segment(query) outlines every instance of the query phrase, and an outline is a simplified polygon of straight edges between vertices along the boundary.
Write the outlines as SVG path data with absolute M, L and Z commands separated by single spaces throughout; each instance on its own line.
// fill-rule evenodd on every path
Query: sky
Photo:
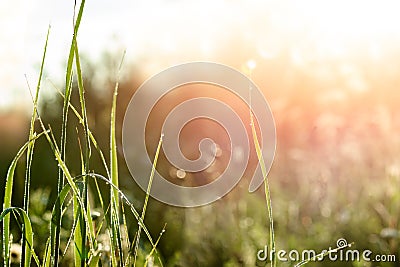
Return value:
M 78 39 L 80 52 L 96 62 L 105 51 L 120 55 L 126 49 L 128 62 L 145 56 L 148 62 L 143 66 L 144 72 L 153 73 L 165 68 L 167 64 L 175 64 L 182 60 L 208 60 L 213 59 L 229 36 L 239 34 L 254 45 L 255 52 L 263 59 L 277 56 L 282 48 L 290 42 L 292 46 L 291 59 L 301 65 L 314 57 L 339 57 L 346 53 L 352 42 L 364 42 L 372 55 L 380 58 L 390 44 L 398 44 L 400 39 L 400 18 L 397 14 L 400 5 L 396 0 L 377 1 L 345 0 L 329 1 L 306 0 L 302 1 L 290 0 L 275 1 L 249 0 L 218 1 L 208 0 L 199 1 L 187 0 L 155 0 L 141 1 L 118 0 L 114 1 L 98 0 L 87 0 Z M 0 2 L 0 110 L 6 110 L 11 107 L 25 109 L 31 102 L 25 75 L 31 87 L 36 84 L 47 28 L 50 23 L 51 27 L 45 70 L 45 80 L 59 81 L 63 79 L 65 64 L 72 35 L 73 1 L 61 0 L 16 0 Z M 159 58 L 171 58 L 165 62 Z
M 179 41 L 191 41 L 190 45 L 196 44 L 200 50 L 207 52 L 212 40 L 225 30 L 230 23 L 237 19 L 236 13 L 241 10 L 231 6 L 229 16 L 222 14 L 228 2 L 198 1 L 164 1 L 160 0 L 142 1 L 129 1 L 125 0 L 111 1 L 100 0 L 92 1 L 88 0 L 86 4 L 78 39 L 80 52 L 94 60 L 98 59 L 103 51 L 121 52 L 127 49 L 127 54 L 130 59 L 137 57 L 144 53 L 151 53 L 155 54 L 159 52 L 172 53 L 182 49 L 184 45 L 179 45 Z M 0 32 L 0 59 L 2 63 L 0 75 L 1 84 L 0 89 L 0 108 L 6 108 L 17 105 L 26 105 L 30 98 L 25 77 L 26 74 L 31 87 L 36 84 L 37 77 L 47 29 L 50 23 L 51 28 L 45 68 L 46 75 L 54 80 L 62 79 L 64 73 L 62 68 L 65 64 L 72 34 L 73 1 L 63 1 L 39 0 L 35 2 L 24 0 L 2 1 L 0 5 L 0 24 L 4 26 Z M 220 21 L 214 23 L 215 18 Z

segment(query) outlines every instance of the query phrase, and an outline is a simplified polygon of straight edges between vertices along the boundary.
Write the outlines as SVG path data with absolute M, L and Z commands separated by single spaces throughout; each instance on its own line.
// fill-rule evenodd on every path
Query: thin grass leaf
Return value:
M 78 47 L 76 37 L 75 35 L 74 38 L 75 46 L 74 44 L 75 58 L 75 63 L 77 72 L 79 95 L 81 107 L 82 117 L 84 124 L 85 147 L 84 150 L 84 168 L 83 173 L 86 174 L 89 172 L 89 163 L 91 152 L 90 144 L 90 140 L 88 132 L 89 132 L 89 128 L 87 118 L 85 98 L 85 92 L 83 83 L 83 79 L 80 61 Z M 80 227 L 82 232 L 81 234 L 82 240 L 82 244 L 81 244 L 83 251 L 82 251 L 84 258 L 81 259 L 81 266 L 85 266 L 85 261 L 87 258 L 86 237 L 87 233 L 85 232 L 87 227 L 84 226 Z M 86 212 L 88 209 L 88 185 L 84 176 L 84 186 L 82 192 L 83 196 L 82 196 L 84 203 Z M 80 223 L 85 223 L 81 215 Z
M 44 133 L 53 152 L 56 160 L 61 168 L 68 183 L 71 187 L 73 194 L 77 197 L 77 201 L 78 201 L 84 217 L 85 222 L 86 226 L 88 221 L 86 210 L 78 188 L 75 182 L 74 183 L 74 179 L 71 175 L 68 168 L 65 163 L 61 158 L 61 155 L 59 150 L 56 144 L 52 140 L 48 132 L 44 132 Z M 42 121 L 40 117 L 39 116 L 39 121 L 42 128 L 43 129 L 45 130 L 45 128 Z M 89 236 L 89 239 L 93 237 Z M 91 245 L 91 240 L 89 240 L 89 241 Z
M 85 249 L 84 247 L 85 245 L 83 240 L 85 239 L 82 235 L 82 228 L 85 227 L 85 226 L 82 221 L 81 211 L 79 203 L 76 196 L 73 197 L 74 200 L 73 202 L 74 210 L 74 229 L 73 234 L 74 254 L 74 258 L 75 266 L 77 266 L 81 265 L 81 261 L 85 261 Z M 82 190 L 84 186 L 79 186 L 80 190 Z
M 74 260 L 75 266 L 81 265 L 81 261 L 85 261 L 85 237 L 83 234 L 83 228 L 85 227 L 82 216 L 80 207 L 78 202 L 76 196 L 73 196 L 73 222 L 74 220 L 73 230 L 71 233 L 70 240 L 73 239 L 74 249 Z M 78 138 L 79 152 L 80 157 L 81 161 L 81 173 L 84 178 L 85 176 L 85 166 L 79 134 L 78 129 L 76 129 Z M 82 195 L 84 191 L 84 184 L 79 182 L 78 187 Z
M 111 205 L 110 214 L 111 218 L 110 219 L 110 227 L 111 225 L 110 237 L 112 242 L 111 251 L 111 258 L 113 266 L 122 266 L 123 259 L 122 250 L 121 238 L 119 226 L 119 222 L 118 215 L 115 211 L 116 207 L 115 208 L 115 204 L 111 199 L 110 207 Z
M 155 246 L 154 242 L 150 234 L 141 217 L 137 211 L 136 210 L 134 206 L 120 189 L 113 184 L 110 179 L 107 178 L 102 175 L 94 173 L 90 173 L 86 175 L 86 177 L 90 177 L 94 179 L 99 179 L 103 181 L 109 186 L 117 190 L 119 196 L 120 196 L 124 203 L 125 203 L 130 207 L 131 211 L 135 218 L 138 222 L 138 224 L 144 232 L 146 235 L 148 240 L 153 247 Z M 79 176 L 74 178 L 75 180 L 80 178 L 81 179 L 83 178 L 83 174 Z M 108 210 L 104 212 L 104 217 L 107 217 Z M 111 233 L 110 234 L 110 238 L 112 238 Z
M 95 267 L 99 266 L 100 259 L 101 253 L 98 251 L 96 251 L 91 257 L 89 260 L 88 266 L 91 267 Z
M 275 250 L 274 223 L 273 219 L 272 204 L 270 190 L 267 175 L 268 174 L 264 159 L 262 153 L 261 147 L 259 143 L 255 127 L 253 114 L 250 108 L 250 115 L 251 127 L 253 138 L 253 140 L 257 156 L 261 169 L 263 177 L 264 183 L 265 196 L 267 204 L 268 215 L 269 219 L 269 244 L 271 251 L 275 251 Z M 274 253 L 272 253 L 271 262 L 271 266 L 274 267 L 276 266 L 276 258 Z
M 11 163 L 7 173 L 5 189 L 3 208 L 3 211 L 11 207 L 12 193 L 14 181 L 14 175 L 17 164 L 22 155 L 24 154 L 28 147 L 30 143 L 35 141 L 38 138 L 43 135 L 43 132 L 37 135 L 34 135 L 33 139 L 25 143 L 20 149 Z M 4 217 L 3 228 L 3 260 L 4 266 L 9 266 L 9 236 L 10 220 L 10 216 L 8 215 Z
M 127 220 L 126 222 L 125 210 L 124 205 L 121 205 L 121 206 L 122 224 L 124 228 L 125 233 L 128 233 Z M 131 253 L 128 253 L 128 256 L 126 257 L 124 266 L 128 266 L 132 264 L 129 264 L 131 257 Z M 131 243 L 128 237 L 126 237 L 127 242 L 126 245 L 127 250 L 130 251 Z
M 76 20 L 74 18 L 74 28 L 72 41 L 70 47 L 68 59 L 67 64 L 65 80 L 65 96 L 63 106 L 62 118 L 61 137 L 61 147 L 60 160 L 64 162 L 66 155 L 67 129 L 68 119 L 68 112 L 72 89 L 73 66 L 73 62 L 75 51 L 75 39 L 78 33 L 79 28 L 85 4 L 85 0 L 82 0 Z M 54 265 L 58 263 L 59 255 L 60 238 L 61 224 L 61 220 L 57 223 L 56 234 L 56 244 L 55 249 L 52 253 L 54 256 L 54 260 L 52 264 Z M 57 192 L 59 193 L 62 189 L 64 182 L 65 177 L 64 172 L 60 166 L 59 170 L 58 185 Z M 62 207 L 59 208 L 62 209 Z
M 31 118 L 29 134 L 28 140 L 33 140 L 35 132 L 34 132 L 36 117 L 37 119 L 37 110 L 39 94 L 41 83 L 46 55 L 47 51 L 48 42 L 50 31 L 51 26 L 49 24 L 44 47 L 44 52 L 43 52 L 38 81 L 36 88 L 35 96 L 33 100 L 33 110 Z M 33 151 L 35 142 L 33 141 L 28 145 L 27 152 L 27 161 L 26 172 L 24 192 L 24 209 L 28 215 L 29 213 L 29 195 L 31 167 L 33 155 Z
M 155 155 L 152 166 L 151 175 L 150 173 L 149 183 L 146 191 L 146 195 L 141 216 L 141 221 L 143 222 L 144 220 L 151 188 L 155 172 L 160 150 L 162 145 L 162 142 L 164 134 L 162 133 L 159 140 Z M 134 265 L 135 267 L 137 257 L 140 239 L 141 231 L 141 226 L 139 223 L 136 240 L 134 255 Z
M 110 126 L 110 160 L 111 180 L 113 184 L 119 187 L 118 174 L 118 156 L 117 152 L 116 131 L 116 114 L 117 100 L 119 84 L 119 77 L 125 55 L 125 52 L 124 52 L 118 69 L 116 82 L 113 96 L 111 113 Z M 112 189 L 111 196 L 113 200 L 118 212 L 119 208 L 119 198 L 114 196 L 119 196 L 116 190 Z
M 33 234 L 31 224 L 27 214 L 23 209 L 16 207 L 11 207 L 3 210 L 3 211 L 0 215 L 0 221 L 4 220 L 7 215 L 9 215 L 8 213 L 16 211 L 22 219 L 23 221 L 24 226 L 23 230 L 26 242 L 27 242 L 27 246 L 25 247 L 24 262 L 24 267 L 29 267 L 31 263 L 32 254 L 33 250 Z
M 51 238 L 49 237 L 46 243 L 45 250 L 43 257 L 43 261 L 41 266 L 44 267 L 50 267 L 51 261 L 51 246 L 50 241 L 51 243 Z
M 119 75 L 123 62 L 125 54 L 124 52 L 118 71 L 116 83 L 115 85 L 112 104 L 111 112 L 110 125 L 110 168 L 111 180 L 113 184 L 119 187 L 118 174 L 118 158 L 117 154 L 116 133 L 116 113 L 117 99 L 119 83 Z M 117 253 L 119 256 L 118 266 L 122 266 L 123 258 L 123 250 L 122 246 L 121 239 L 120 225 L 118 216 L 119 212 L 119 197 L 118 193 L 114 188 L 110 188 L 111 212 L 110 211 L 111 218 L 112 238 L 113 244 Z M 112 251 L 112 255 L 114 256 L 114 251 Z M 114 262 L 114 266 L 115 264 L 118 262 Z
M 89 131 L 88 133 L 91 141 L 94 147 L 98 153 L 102 162 L 103 166 L 104 167 L 108 177 L 110 178 L 111 177 L 109 169 L 105 159 L 105 157 L 97 142 L 97 141 L 90 129 L 89 127 Z M 81 125 L 84 125 L 84 121 L 82 117 L 77 110 L 73 105 L 73 104 L 69 102 L 69 107 L 73 112 Z M 65 97 L 63 93 L 51 82 L 52 85 L 60 95 L 64 100 L 65 98 Z
M 63 204 L 66 198 L 66 197 L 71 190 L 71 186 L 68 184 L 66 184 L 58 195 L 55 203 L 56 203 L 53 207 L 51 220 L 50 223 L 50 247 L 51 251 L 54 251 L 56 244 L 56 230 L 58 222 L 61 221 L 62 214 L 60 208 Z
M 34 136 L 34 131 L 35 123 L 37 115 L 37 107 L 39 95 L 44 66 L 47 50 L 48 43 L 50 32 L 50 24 L 48 28 L 44 48 L 42 58 L 39 75 L 37 84 L 36 88 L 35 97 L 32 99 L 33 103 L 33 110 L 31 118 L 29 134 L 28 140 L 32 140 Z M 30 188 L 31 172 L 31 168 L 33 157 L 34 146 L 35 142 L 31 142 L 28 146 L 27 151 L 27 156 L 26 165 L 24 187 L 23 208 L 29 215 L 29 204 Z M 24 257 L 25 249 L 26 246 L 24 236 L 22 242 L 22 257 Z
M 157 239 L 155 244 L 153 245 L 152 249 L 149 254 L 146 258 L 146 260 L 144 266 L 147 267 L 148 261 L 151 256 L 152 258 L 153 253 L 156 252 L 156 248 L 159 242 L 160 241 L 163 234 L 165 232 L 166 224 L 165 224 L 162 230 L 159 235 L 158 239 Z M 163 266 L 161 260 L 160 262 L 161 266 Z
M 97 178 L 103 180 L 106 184 L 107 185 L 117 189 L 118 193 L 121 197 L 121 198 L 130 208 L 132 213 L 140 226 L 145 233 L 148 239 L 148 240 L 153 247 L 154 243 L 154 242 L 150 234 L 150 233 L 144 223 L 139 214 L 136 210 L 134 206 L 129 200 L 123 192 L 117 187 L 107 178 L 102 175 L 95 173 L 91 173 L 87 174 L 88 177 Z

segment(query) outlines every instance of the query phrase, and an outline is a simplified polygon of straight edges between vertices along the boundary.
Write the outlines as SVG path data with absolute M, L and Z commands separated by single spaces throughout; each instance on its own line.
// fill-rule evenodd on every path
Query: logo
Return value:
M 212 182 L 193 187 L 180 185 L 170 181 L 158 171 L 155 172 L 150 192 L 153 198 L 170 205 L 184 207 L 193 207 L 205 205 L 214 202 L 230 192 L 241 179 L 247 167 L 251 148 L 254 144 L 246 130 L 246 126 L 236 111 L 221 99 L 202 96 L 183 101 L 175 106 L 166 117 L 162 124 L 161 132 L 157 136 L 163 135 L 162 151 L 169 162 L 177 171 L 177 176 L 181 178 L 185 177 L 187 173 L 196 173 L 206 170 L 214 163 L 219 155 L 220 149 L 219 145 L 211 138 L 205 137 L 197 144 L 200 156 L 196 159 L 188 159 L 182 151 L 179 138 L 184 128 L 196 119 L 205 119 L 210 120 L 222 127 L 229 137 L 229 143 L 228 148 L 230 156 L 225 168 Z M 124 157 L 130 172 L 137 184 L 146 192 L 153 161 L 149 156 L 146 146 L 146 132 L 154 130 L 146 128 L 150 114 L 161 99 L 181 87 L 194 84 L 215 86 L 221 88 L 244 102 L 248 108 L 247 115 L 252 112 L 260 130 L 260 142 L 265 165 L 269 171 L 273 161 L 276 143 L 276 137 L 274 120 L 269 105 L 261 92 L 253 82 L 243 74 L 232 68 L 221 64 L 208 62 L 191 62 L 171 67 L 151 77 L 140 86 L 131 99 L 126 111 L 122 132 Z M 249 192 L 253 192 L 264 182 L 259 163 L 249 184 Z
M 276 256 L 277 260 L 281 262 L 299 262 L 293 267 L 299 267 L 304 265 L 309 262 L 312 262 L 328 260 L 332 262 L 340 261 L 341 262 L 396 262 L 396 255 L 392 254 L 374 254 L 370 249 L 362 250 L 350 249 L 354 243 L 348 243 L 346 239 L 341 238 L 336 241 L 336 248 L 330 247 L 319 252 L 312 249 L 299 251 L 294 249 L 289 251 L 281 249 L 277 251 L 269 249 L 267 245 L 262 249 L 258 250 L 257 255 L 257 260 L 262 261 L 266 261 Z

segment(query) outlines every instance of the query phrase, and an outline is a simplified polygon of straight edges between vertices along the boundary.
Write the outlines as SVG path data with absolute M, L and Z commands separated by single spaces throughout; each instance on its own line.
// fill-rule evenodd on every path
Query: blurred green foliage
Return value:
M 360 250 L 370 249 L 375 254 L 396 254 L 396 263 L 332 262 L 328 261 L 309 263 L 310 266 L 399 266 L 400 262 L 400 189 L 400 113 L 394 100 L 399 98 L 394 85 L 382 91 L 373 90 L 359 94 L 345 89 L 337 91 L 320 89 L 321 85 L 330 83 L 313 77 L 308 73 L 293 69 L 282 71 L 282 57 L 280 61 L 260 64 L 254 74 L 256 81 L 265 93 L 276 119 L 278 143 L 275 162 L 269 176 L 276 232 L 277 249 L 292 250 L 312 249 L 319 251 L 336 246 L 336 242 L 340 237 L 354 243 L 353 248 Z M 251 195 L 246 191 L 254 163 L 251 162 L 246 176 L 232 192 L 219 201 L 204 207 L 189 209 L 171 207 L 151 199 L 145 221 L 153 236 L 158 236 L 166 223 L 166 230 L 157 248 L 159 254 L 165 266 L 265 266 L 265 262 L 257 261 L 257 251 L 264 248 L 268 238 L 268 220 L 265 200 L 261 189 Z M 31 218 L 35 236 L 35 246 L 39 252 L 44 248 L 50 211 L 56 198 L 57 165 L 45 140 L 40 138 L 36 143 L 32 171 Z M 105 56 L 103 70 L 88 62 L 84 65 L 87 108 L 89 125 L 103 151 L 109 151 L 109 119 L 114 81 L 113 74 L 103 78 L 101 83 L 91 78 L 113 73 L 116 68 L 111 56 Z M 125 109 L 131 96 L 143 80 L 139 73 L 139 64 L 131 67 L 120 84 L 117 115 L 117 130 L 118 146 L 121 150 L 121 128 Z M 5 172 L 19 144 L 24 142 L 24 134 L 12 136 L 12 129 L 1 128 L 0 176 L 5 178 Z M 50 125 L 56 135 L 60 133 L 62 98 L 56 93 L 46 101 L 42 101 L 39 112 L 44 122 Z M 145 194 L 137 186 L 131 178 L 124 161 L 120 160 L 120 187 L 138 208 L 142 207 Z M 78 144 L 75 127 L 70 129 L 66 161 L 74 176 L 80 174 L 80 163 L 76 155 Z M 24 174 L 18 170 L 13 201 L 16 206 L 21 206 Z M 259 70 L 270 70 L 276 65 L 275 73 L 290 73 L 290 78 L 284 79 L 266 77 L 258 82 Z M 97 155 L 93 152 L 90 167 L 98 173 L 105 174 Z M 138 227 L 133 218 L 128 215 L 128 235 L 132 238 Z M 371 75 L 367 81 L 373 87 L 390 86 Z M 79 98 L 75 87 L 71 102 L 78 108 Z M 339 77 L 337 83 L 339 87 L 343 79 L 332 67 L 331 74 Z M 68 240 L 69 233 L 64 232 L 62 236 L 63 247 Z M 293 262 L 278 262 L 278 266 L 294 266 Z M 150 245 L 143 240 L 141 249 L 148 250 Z M 14 241 L 18 241 L 20 237 L 14 226 Z M 76 117 L 70 115 L 71 125 L 76 124 Z M 20 122 L 23 126 L 29 122 L 21 117 Z M 2 179 L 1 200 L 3 196 L 4 179 Z M 107 186 L 100 184 L 101 190 L 109 190 Z M 336 93 L 341 96 L 337 99 L 330 95 Z M 373 67 L 364 71 L 373 73 Z

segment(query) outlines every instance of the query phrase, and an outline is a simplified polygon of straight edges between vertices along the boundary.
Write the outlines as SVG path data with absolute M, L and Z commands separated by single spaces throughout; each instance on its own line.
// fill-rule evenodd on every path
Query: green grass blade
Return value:
M 37 86 L 36 87 L 36 91 L 35 96 L 33 100 L 33 110 L 31 118 L 29 134 L 28 140 L 32 140 L 34 137 L 34 133 L 35 123 L 37 116 L 37 107 L 41 83 L 46 55 L 47 51 L 48 42 L 50 31 L 50 24 L 47 32 L 46 39 L 40 69 Z M 26 172 L 24 192 L 24 209 L 28 215 L 29 213 L 29 199 L 30 177 L 30 172 L 32 161 L 34 145 L 34 141 L 28 145 L 27 154 L 27 161 Z
M 154 246 L 154 242 L 150 234 L 150 233 L 144 223 L 139 214 L 136 210 L 134 206 L 129 200 L 123 192 L 117 187 L 107 178 L 99 174 L 94 173 L 90 173 L 86 176 L 94 178 L 99 178 L 99 179 L 104 181 L 108 186 L 110 186 L 118 191 L 118 193 L 124 202 L 128 205 L 131 210 L 132 213 L 140 226 L 145 233 L 151 245 Z
M 119 75 L 123 62 L 125 54 L 124 52 L 118 71 L 116 83 L 115 85 L 112 103 L 110 123 L 110 170 L 111 180 L 113 184 L 117 187 L 119 187 L 118 174 L 118 160 L 116 138 L 116 113 L 117 99 L 119 83 Z M 119 218 L 119 195 L 116 189 L 110 188 L 111 211 L 110 214 L 111 218 L 112 238 L 113 244 L 117 253 L 119 258 L 118 263 L 119 266 L 122 266 L 123 258 L 123 250 L 121 240 L 121 236 Z M 114 252 L 113 255 L 114 258 Z
M 158 239 L 157 239 L 155 244 L 153 245 L 152 249 L 149 254 L 146 258 L 146 260 L 144 264 L 145 267 L 147 267 L 148 262 L 149 260 L 152 256 L 156 250 L 156 248 L 159 242 L 160 241 L 163 234 L 165 232 L 166 224 L 165 224 L 162 230 L 159 235 Z M 160 262 L 161 266 L 162 266 L 161 260 Z
M 93 254 L 89 261 L 88 266 L 91 267 L 95 267 L 99 266 L 100 259 L 101 253 L 99 252 L 95 252 L 97 253 Z
M 44 267 L 50 267 L 51 261 L 51 246 L 50 241 L 51 243 L 51 238 L 49 237 L 46 243 L 45 250 L 43 257 L 43 261 L 41 266 Z
M 104 154 L 100 148 L 98 144 L 96 139 L 90 129 L 89 127 L 89 132 L 88 132 L 91 142 L 96 150 L 99 154 L 101 160 L 107 174 L 107 177 L 111 177 L 110 173 Z M 80 125 L 84 125 L 84 121 L 82 117 L 77 110 L 73 105 L 73 104 L 69 102 L 69 107 L 75 115 L 79 121 Z M 61 96 L 62 97 L 65 99 L 65 97 L 63 93 L 53 84 L 52 83 L 53 86 Z
M 74 179 L 70 173 L 68 168 L 64 161 L 62 160 L 60 151 L 56 145 L 52 140 L 48 132 L 49 131 L 45 131 L 44 134 L 54 154 L 56 160 L 60 168 L 61 168 L 66 179 L 73 192 L 74 196 L 76 196 L 85 218 L 85 220 L 86 224 L 88 220 L 87 218 L 85 206 L 84 207 L 83 201 L 80 195 L 80 192 L 74 180 Z M 41 119 L 39 117 L 39 120 L 41 127 L 45 130 L 45 128 Z
M 155 155 L 153 162 L 148 186 L 146 191 L 146 195 L 141 216 L 141 221 L 144 222 L 144 219 L 147 207 L 149 197 L 152 184 L 155 172 L 160 150 L 162 145 L 162 142 L 164 134 L 162 133 L 159 140 Z M 134 253 L 134 265 L 135 265 L 137 257 L 140 239 L 141 231 L 141 225 L 139 224 L 136 241 Z
M 118 175 L 118 158 L 117 154 L 116 131 L 116 113 L 117 101 L 119 82 L 119 77 L 121 69 L 125 55 L 125 52 L 124 52 L 118 71 L 114 92 L 113 96 L 111 113 L 110 126 L 110 160 L 111 180 L 114 185 L 119 186 Z M 118 212 L 119 208 L 119 200 L 117 191 L 114 189 L 112 189 L 111 196 L 113 200 Z
M 90 141 L 88 133 L 89 129 L 87 118 L 86 110 L 85 95 L 84 97 L 85 92 L 83 83 L 83 79 L 80 61 L 78 47 L 76 37 L 74 39 L 75 44 L 74 47 L 75 55 L 75 59 L 78 81 L 79 96 L 80 100 L 82 116 L 84 124 L 85 145 L 84 152 L 83 166 L 84 168 L 83 173 L 86 175 L 89 171 L 89 161 L 91 152 L 90 149 Z M 86 240 L 87 242 L 86 235 L 87 235 L 86 230 L 86 226 L 82 225 L 85 221 L 81 213 L 81 217 L 79 221 L 81 225 L 80 229 L 81 231 L 81 239 L 82 244 L 81 245 L 82 253 L 83 257 L 81 259 L 81 266 L 85 266 L 85 262 L 87 257 L 88 252 L 86 246 Z M 85 210 L 88 211 L 88 185 L 84 176 L 85 183 L 84 181 L 84 186 L 82 190 L 82 198 L 85 206 Z
M 65 96 L 63 106 L 62 124 L 61 131 L 61 147 L 60 160 L 65 161 L 66 151 L 67 133 L 68 115 L 69 105 L 71 97 L 72 88 L 73 66 L 73 62 L 75 51 L 75 39 L 78 33 L 79 28 L 81 21 L 82 16 L 85 3 L 85 0 L 82 0 L 76 20 L 74 22 L 74 30 L 67 63 L 65 82 Z M 53 265 L 58 264 L 60 239 L 61 221 L 57 222 L 56 235 L 56 244 L 55 249 L 52 253 L 54 257 Z M 64 185 L 64 181 L 65 177 L 64 172 L 60 166 L 59 170 L 59 174 L 58 187 L 57 192 L 59 193 Z
M 74 252 L 74 260 L 75 266 L 79 266 L 83 262 L 85 261 L 85 245 L 84 241 L 85 239 L 83 233 L 83 228 L 85 227 L 80 208 L 79 203 L 76 196 L 73 196 L 73 217 L 74 225 L 72 233 L 73 238 Z M 85 176 L 85 167 L 84 158 L 82 152 L 81 144 L 79 136 L 78 129 L 77 132 L 81 163 L 81 173 L 84 178 Z M 78 186 L 81 194 L 83 194 L 84 188 L 83 183 L 79 183 Z
M 74 44 L 75 56 L 75 63 L 78 80 L 79 98 L 81 106 L 82 117 L 83 121 L 85 140 L 84 156 L 82 164 L 83 164 L 83 169 L 82 171 L 84 175 L 89 172 L 90 146 L 89 133 L 88 135 L 89 129 L 86 112 L 85 94 L 85 90 L 83 84 L 82 70 L 79 57 L 79 53 L 76 38 L 74 38 L 75 46 Z M 78 247 L 81 252 L 81 266 L 85 266 L 86 258 L 88 252 L 86 248 L 86 226 L 81 224 L 84 224 L 84 219 L 80 213 L 80 218 L 76 229 L 75 236 L 77 239 L 80 234 L 81 244 L 77 244 L 77 240 L 75 240 L 76 247 Z M 85 176 L 84 177 L 84 185 L 81 191 L 82 195 L 83 202 L 85 206 L 85 210 L 88 211 L 88 186 L 86 182 Z M 78 230 L 80 233 L 78 234 Z
M 267 176 L 268 173 L 262 153 L 261 147 L 259 143 L 255 127 L 253 114 L 250 108 L 250 117 L 253 140 L 257 156 L 261 169 L 263 177 L 264 182 L 265 196 L 267 204 L 268 215 L 269 219 L 269 246 L 271 249 L 271 251 L 275 251 L 275 246 L 274 225 L 272 207 L 272 203 L 271 198 L 269 184 Z M 271 266 L 274 267 L 276 266 L 276 257 L 274 253 L 272 253 L 271 262 Z
M 33 252 L 33 233 L 30 221 L 27 214 L 23 209 L 16 207 L 9 207 L 11 208 L 4 209 L 2 213 L 0 215 L 0 221 L 2 221 L 8 215 L 10 215 L 8 213 L 15 211 L 19 214 L 23 221 L 24 227 L 23 229 L 26 242 L 27 242 L 27 246 L 25 247 L 24 260 L 24 267 L 30 267 L 31 263 L 31 260 Z
M 7 173 L 5 191 L 3 207 L 3 211 L 11 207 L 12 194 L 14 179 L 14 175 L 17 164 L 22 155 L 24 154 L 31 142 L 34 142 L 38 138 L 43 135 L 43 133 L 37 134 L 39 135 L 34 135 L 33 139 L 25 143 L 20 149 L 11 163 Z M 4 266 L 9 266 L 9 238 L 10 218 L 8 214 L 4 219 L 3 226 L 3 258 Z
M 61 206 L 62 206 L 64 202 L 66 197 L 70 191 L 72 187 L 68 184 L 63 187 L 61 191 L 58 195 L 54 206 L 53 207 L 50 225 L 50 251 L 55 251 L 54 250 L 56 246 L 56 231 L 58 224 L 61 220 L 62 215 L 61 214 Z M 49 253 L 51 256 L 51 252 Z
M 34 136 L 34 131 L 37 114 L 37 107 L 41 83 L 46 55 L 50 31 L 50 26 L 49 24 L 46 38 L 42 58 L 39 75 L 34 99 L 33 100 L 33 110 L 31 118 L 29 134 L 28 140 L 32 140 Z M 30 188 L 31 172 L 31 168 L 33 157 L 34 146 L 35 142 L 31 142 L 28 146 L 27 151 L 27 155 L 25 175 L 24 190 L 24 194 L 23 207 L 27 214 L 29 214 L 29 206 Z M 24 236 L 22 242 L 22 257 L 24 257 L 25 249 L 26 246 Z
M 85 259 L 85 254 L 83 242 L 84 238 L 82 235 L 82 228 L 85 227 L 82 221 L 82 217 L 81 214 L 82 212 L 80 208 L 79 203 L 76 196 L 73 197 L 74 215 L 74 225 L 75 225 L 73 234 L 74 254 L 74 258 L 75 266 L 77 266 L 81 265 L 82 260 L 84 263 Z

